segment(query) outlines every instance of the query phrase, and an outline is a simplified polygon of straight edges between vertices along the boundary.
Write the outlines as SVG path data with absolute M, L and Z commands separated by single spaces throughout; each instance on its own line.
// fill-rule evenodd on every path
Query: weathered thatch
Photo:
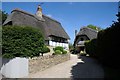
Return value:
M 49 39 L 49 36 L 53 36 L 60 37 L 66 39 L 70 39 L 68 35 L 65 31 L 61 25 L 62 24 L 57 21 L 47 16 L 43 15 L 43 18 L 41 19 L 35 15 L 29 13 L 21 10 L 20 9 L 16 9 L 14 10 L 13 10 L 9 16 L 7 18 L 3 25 L 22 25 L 35 27 L 41 29 L 41 30 L 43 33 L 46 41 L 47 40 Z
M 78 39 L 81 37 L 85 36 L 87 39 L 88 40 L 89 40 L 93 39 L 97 37 L 97 33 L 99 33 L 97 31 L 87 27 L 82 27 L 84 28 L 81 28 L 79 32 L 76 36 L 74 41 L 74 45 L 78 43 L 80 41 Z
M 85 35 L 91 40 L 92 39 L 97 37 L 97 31 L 87 27 L 83 27 L 83 29 L 82 27 L 76 37 L 78 36 Z

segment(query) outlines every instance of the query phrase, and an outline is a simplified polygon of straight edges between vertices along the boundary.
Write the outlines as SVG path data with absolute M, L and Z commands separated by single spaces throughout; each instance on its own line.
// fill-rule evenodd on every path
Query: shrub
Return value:
M 64 50 L 62 53 L 63 54 L 67 54 L 67 51 Z
M 98 51 L 99 61 L 105 65 L 107 66 L 114 67 L 120 67 L 119 56 L 120 52 L 119 48 L 120 49 L 119 45 L 120 47 L 120 40 L 119 36 L 120 32 L 120 22 L 118 21 L 119 22 L 115 22 L 115 23 L 111 25 L 112 26 L 108 28 L 99 32 L 98 35 L 97 43 L 98 47 Z M 119 17 L 118 20 L 120 17 L 120 12 L 118 16 Z
M 61 54 L 63 53 L 59 50 L 55 50 L 55 54 Z
M 89 56 L 96 58 L 97 56 L 97 39 L 93 39 L 89 41 L 86 41 L 85 44 L 85 50 L 88 55 L 89 53 Z
M 59 46 L 58 46 L 54 48 L 53 49 L 56 55 L 56 50 L 59 54 L 59 51 L 62 52 L 60 54 L 67 54 L 67 50 L 66 52 L 63 47 Z
M 80 54 L 82 56 L 86 56 L 86 53 L 83 51 L 81 51 Z
M 73 44 L 71 43 L 69 43 L 69 51 L 71 52 L 74 48 Z
M 54 51 L 59 50 L 62 52 L 64 51 L 64 48 L 60 46 L 58 46 L 53 49 Z
M 3 26 L 2 33 L 3 34 L 2 41 L 2 49 L 3 57 L 11 58 L 18 57 L 30 57 L 39 56 L 39 54 L 42 50 L 44 46 L 44 39 L 42 33 L 41 34 L 40 30 L 30 27 L 24 26 Z
M 41 53 L 45 53 L 50 52 L 50 50 L 47 46 L 43 46 L 43 47 L 40 52 Z

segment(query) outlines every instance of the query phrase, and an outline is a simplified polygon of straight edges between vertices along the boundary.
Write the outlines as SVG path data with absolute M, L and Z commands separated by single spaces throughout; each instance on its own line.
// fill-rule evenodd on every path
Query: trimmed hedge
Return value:
M 20 57 L 30 57 L 39 56 L 39 53 L 43 52 L 42 50 L 44 46 L 44 39 L 42 33 L 41 34 L 40 30 L 30 27 L 26 26 L 3 26 L 2 33 L 3 37 L 2 35 L 2 51 L 3 57 L 9 58 Z
M 118 67 L 119 69 L 120 65 L 120 60 L 119 62 L 120 55 L 119 57 L 120 51 L 120 40 L 119 36 L 120 32 L 120 23 L 119 18 L 120 20 L 120 12 L 117 16 L 119 17 L 118 20 L 118 22 L 115 22 L 111 25 L 112 26 L 108 28 L 99 32 L 98 35 L 97 42 L 98 48 L 97 52 L 98 50 L 98 53 L 99 61 L 105 65 L 111 67 Z
M 96 58 L 97 58 L 97 39 L 93 39 L 89 41 L 86 41 L 85 44 L 85 50 L 88 55 L 89 53 L 89 56 Z

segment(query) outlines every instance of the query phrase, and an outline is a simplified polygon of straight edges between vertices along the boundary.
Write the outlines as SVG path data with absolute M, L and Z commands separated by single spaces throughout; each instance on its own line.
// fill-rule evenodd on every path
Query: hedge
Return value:
M 88 55 L 89 53 L 89 56 L 96 58 L 97 58 L 97 39 L 93 39 L 89 41 L 86 41 L 85 44 L 85 50 Z
M 120 22 L 115 22 L 115 23 L 111 25 L 112 26 L 108 28 L 99 32 L 98 35 L 97 41 L 98 45 L 97 43 L 98 47 L 98 53 L 99 59 L 104 65 L 114 67 L 120 67 L 119 64 L 120 66 L 120 60 L 119 62 L 120 55 L 119 57 L 120 51 L 120 40 L 119 36 L 120 32 Z
M 43 52 L 42 49 L 44 46 L 44 39 L 42 33 L 38 29 L 26 26 L 3 26 L 2 33 L 3 37 L 2 35 L 2 51 L 3 57 L 7 58 L 22 57 L 30 57 L 39 56 L 39 53 Z

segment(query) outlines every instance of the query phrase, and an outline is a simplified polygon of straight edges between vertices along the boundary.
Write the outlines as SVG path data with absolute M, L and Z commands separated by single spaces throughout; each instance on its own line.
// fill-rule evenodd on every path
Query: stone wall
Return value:
M 58 64 L 66 61 L 70 59 L 70 54 L 64 54 L 62 55 L 51 55 L 41 56 L 33 59 L 29 59 L 29 74 L 33 74 L 37 72 L 38 71 L 42 71 L 48 68 Z

